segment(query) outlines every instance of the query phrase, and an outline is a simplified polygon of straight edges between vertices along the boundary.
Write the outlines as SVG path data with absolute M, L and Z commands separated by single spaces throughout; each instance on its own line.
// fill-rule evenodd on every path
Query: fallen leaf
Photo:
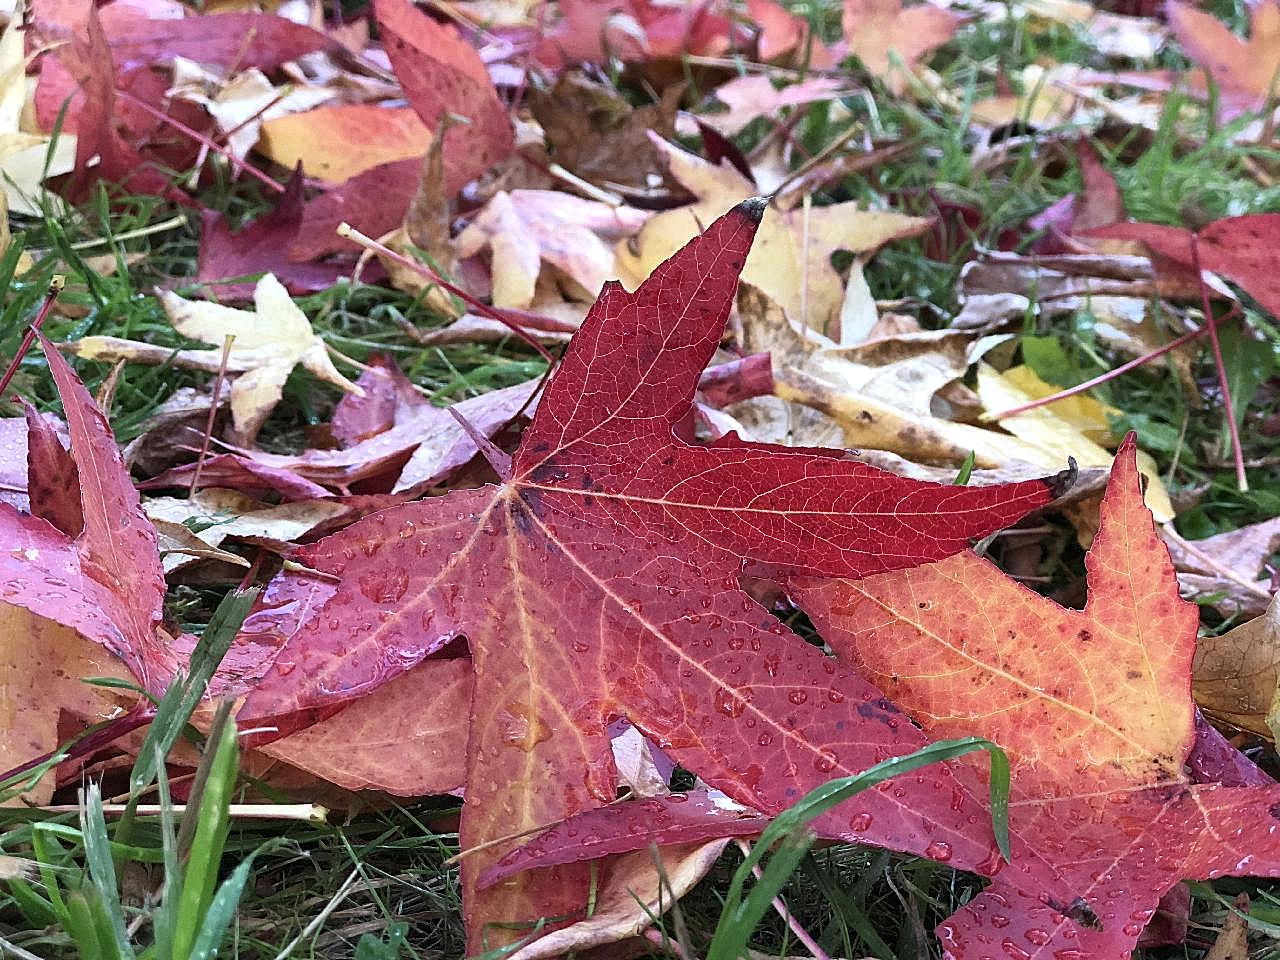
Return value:
M 313 450 L 297 455 L 279 455 L 256 451 L 243 453 L 271 469 L 288 470 L 303 478 L 344 490 L 352 483 L 393 470 L 396 476 L 392 493 L 415 491 L 439 482 L 478 453 L 475 439 L 448 410 L 433 405 L 416 394 L 412 400 L 406 396 L 397 406 L 391 428 L 341 450 Z M 452 409 L 481 436 L 490 437 L 528 405 L 541 381 L 535 380 L 496 390 L 453 404 Z
M 260 69 L 255 68 L 243 69 L 228 79 L 200 64 L 179 57 L 173 60 L 173 84 L 168 92 L 171 96 L 201 105 L 214 120 L 217 128 L 225 137 L 225 144 L 232 157 L 243 162 L 258 143 L 265 123 L 278 118 L 310 110 L 337 96 L 337 91 L 314 85 L 290 85 L 277 88 Z
M 72 18 L 52 19 L 46 14 L 57 5 L 37 4 L 34 20 L 37 30 L 49 40 L 66 39 L 86 31 L 92 34 L 94 19 L 100 19 L 104 38 L 115 60 L 122 64 L 151 66 L 168 63 L 178 57 L 204 64 L 268 71 L 310 53 L 337 49 L 337 44 L 319 31 L 273 14 L 254 12 L 149 16 L 130 3 L 113 3 L 97 11 L 94 4 L 75 5 L 76 13 Z M 69 5 L 61 5 L 60 11 L 69 9 Z
M 288 763 L 348 790 L 377 790 L 401 796 L 418 797 L 445 794 L 456 790 L 465 778 L 465 753 L 460 747 L 466 740 L 473 671 L 469 659 L 429 659 L 332 716 L 280 740 L 259 747 L 257 752 Z
M 234 490 L 207 487 L 186 498 L 153 498 L 143 502 L 143 510 L 151 520 L 164 520 L 181 525 L 195 524 L 194 535 L 208 547 L 218 548 L 227 538 L 285 544 L 300 539 L 317 527 L 347 513 L 345 506 L 330 500 L 308 500 L 272 505 L 262 503 Z
M 1273 740 L 1274 733 L 1269 723 L 1280 682 L 1280 608 L 1274 598 L 1263 614 L 1221 634 L 1202 637 L 1197 647 L 1193 668 L 1192 691 L 1200 708 L 1214 721 Z
M 76 134 L 76 148 L 70 193 L 73 198 L 85 196 L 93 183 L 100 179 L 136 192 L 163 195 L 170 190 L 169 178 L 143 159 L 142 155 L 121 134 L 117 126 L 119 109 L 116 86 L 117 72 L 112 50 L 95 8 L 91 8 L 84 36 L 76 36 L 42 62 L 41 87 L 59 86 L 52 79 L 59 69 L 71 87 L 79 86 L 78 103 L 67 106 L 66 124 Z M 53 111 L 46 126 L 52 129 L 67 97 L 58 89 L 48 100 Z M 39 110 L 41 86 L 37 87 L 37 104 Z
M 332 184 L 338 184 L 380 165 L 423 156 L 431 143 L 432 135 L 414 110 L 407 107 L 391 108 L 367 104 L 342 104 L 317 107 L 307 111 L 278 116 L 264 120 L 257 150 L 272 161 L 290 169 L 301 166 L 305 174 Z
M 228 487 L 253 496 L 260 496 L 269 493 L 279 494 L 285 501 L 324 497 L 330 493 L 327 489 L 288 470 L 272 467 L 239 454 L 216 454 L 205 458 L 200 467 L 200 488 L 212 486 Z M 156 477 L 138 484 L 140 489 L 151 490 L 172 487 L 190 488 L 196 471 L 196 463 L 173 468 Z
M 629 207 L 617 207 L 555 191 L 520 190 L 497 193 L 454 241 L 458 257 L 471 257 L 487 247 L 491 252 L 494 306 L 523 309 L 531 306 L 543 262 L 557 267 L 592 300 L 606 281 L 617 276 L 613 243 L 636 233 L 650 217 L 648 212 Z
M 992 737 L 1005 749 L 1013 769 L 1010 809 L 1013 860 L 985 890 L 937 927 L 944 949 L 958 960 L 969 960 L 998 951 L 1126 959 L 1163 893 L 1185 878 L 1280 873 L 1280 831 L 1273 829 L 1280 789 L 1188 783 L 1182 768 L 1194 740 L 1189 679 L 1199 620 L 1194 607 L 1178 598 L 1173 568 L 1142 502 L 1132 434 L 1117 453 L 1096 537 L 1086 560 L 1089 599 L 1083 610 L 1066 609 L 1016 583 L 983 558 L 967 553 L 930 565 L 855 581 L 798 581 L 790 592 L 833 649 L 885 688 L 932 737 L 975 735 Z M 986 770 L 966 764 L 980 783 Z
M 782 306 L 790 317 L 834 339 L 840 339 L 841 310 L 846 298 L 845 282 L 829 261 L 833 252 L 841 249 L 865 258 L 890 241 L 916 235 L 929 228 L 929 220 L 883 211 L 863 210 L 852 202 L 828 206 L 785 210 L 769 207 L 742 277 Z M 616 254 L 619 275 L 626 286 L 633 289 L 660 264 L 728 208 L 755 193 L 756 187 L 729 164 L 713 165 L 668 143 L 656 142 L 660 150 L 667 156 L 673 178 L 698 198 L 696 204 L 656 214 L 633 239 L 620 243 Z M 857 283 L 863 283 L 860 269 L 855 267 Z
M 436 130 L 447 112 L 467 120 L 449 127 L 444 136 L 446 180 L 451 193 L 490 168 L 509 153 L 513 144 L 512 124 L 478 53 L 453 27 L 437 23 L 413 7 L 407 0 L 375 0 L 373 8 L 388 58 L 408 100 L 428 129 Z
M 850 53 L 855 54 L 869 72 L 896 88 L 902 81 L 894 65 L 895 59 L 909 73 L 925 56 L 953 37 L 962 20 L 957 14 L 928 3 L 904 8 L 900 0 L 844 0 L 842 19 L 843 34 Z
M 316 377 L 352 393 L 361 390 L 332 366 L 325 344 L 273 274 L 265 274 L 255 287 L 253 311 L 239 310 L 212 302 L 187 300 L 166 290 L 158 296 L 172 325 L 181 335 L 218 346 L 217 350 L 175 351 L 113 337 L 89 337 L 63 345 L 66 350 L 90 359 L 162 363 L 169 362 L 214 371 L 220 369 L 225 339 L 233 338 L 226 369 L 237 374 L 229 389 L 235 436 L 240 443 L 251 443 L 282 395 L 284 383 L 295 366 L 300 364 Z
M 550 867 L 646 849 L 651 843 L 666 845 L 700 843 L 715 839 L 756 836 L 764 831 L 772 819 L 719 794 L 700 789 L 625 801 L 579 814 L 552 828 L 501 858 L 481 876 L 479 883 L 485 887 L 524 870 Z
M 824 452 L 785 450 L 727 439 L 709 447 L 687 446 L 671 432 L 689 411 L 699 373 L 717 346 L 765 202 L 742 203 L 656 272 L 635 295 L 608 284 L 553 376 L 515 456 L 486 452 L 504 482 L 385 510 L 296 553 L 298 563 L 341 579 L 333 596 L 294 636 L 242 709 L 244 722 L 290 730 L 385 683 L 465 632 L 476 665 L 461 842 L 467 850 L 614 800 L 616 785 L 606 730 L 621 715 L 688 769 L 733 797 L 776 812 L 809 787 L 923 742 L 876 691 L 789 632 L 737 587 L 740 571 L 754 575 L 868 573 L 944 554 L 1052 499 L 1054 480 L 974 489 L 909 482 Z M 860 801 L 877 812 L 868 839 L 919 852 L 943 835 L 972 863 L 992 859 L 995 840 L 971 827 L 983 808 L 937 769 L 934 782 L 906 804 L 879 792 Z M 512 844 L 497 842 L 463 860 L 464 891 L 473 938 L 490 922 L 575 914 L 585 903 L 587 872 L 560 867 L 535 881 L 521 876 L 479 893 L 476 876 Z
M 127 692 L 84 683 L 82 678 L 101 677 L 125 680 L 133 679 L 121 661 L 99 645 L 80 636 L 76 630 L 33 614 L 29 609 L 0 602 L 0 718 L 0 769 L 10 770 L 24 762 L 55 750 L 59 745 L 59 714 L 66 712 L 86 725 L 105 720 L 129 705 L 133 698 Z M 21 795 L 26 802 L 41 804 L 50 802 L 54 788 L 53 778 L 45 777 L 30 791 Z
M 781 110 L 831 100 L 856 92 L 853 88 L 837 79 L 828 77 L 813 77 L 779 87 L 766 75 L 752 75 L 734 79 L 715 88 L 714 97 L 729 108 L 727 112 L 701 114 L 700 119 L 726 136 L 734 136 L 754 120 L 765 116 L 780 120 Z
M 1084 237 L 1138 241 L 1185 270 L 1193 266 L 1192 241 L 1196 243 L 1201 268 L 1216 273 L 1237 284 L 1274 316 L 1280 316 L 1280 251 L 1272 241 L 1280 229 L 1280 214 L 1249 214 L 1213 221 L 1195 233 L 1185 228 L 1138 222 L 1123 223 L 1081 232 Z M 1278 20 L 1280 20 L 1280 6 L 1274 3 Z
M 1085 434 L 1088 429 L 1106 428 L 1105 411 L 1096 408 L 1082 415 L 1084 408 L 1068 406 L 1064 411 L 1056 411 L 1057 403 L 997 419 L 1001 427 L 1045 453 L 1030 461 L 1039 464 L 1071 457 L 1082 467 L 1103 467 L 1112 459 L 1108 451 Z M 1030 370 L 998 372 L 987 364 L 980 364 L 978 370 L 978 394 L 985 408 L 992 413 L 1008 410 L 1059 391 L 1059 387 L 1041 381 Z M 1175 512 L 1157 464 L 1148 454 L 1137 452 L 1138 468 L 1146 482 L 1144 496 L 1146 504 L 1160 524 L 1172 520 Z
M 288 250 L 289 260 L 301 264 L 337 252 L 357 252 L 361 249 L 352 241 L 337 236 L 336 229 L 344 221 L 368 236 L 380 237 L 399 227 L 419 184 L 422 163 L 417 160 L 402 160 L 376 167 L 346 181 L 307 204 L 300 227 Z
M 1256 617 L 1266 610 L 1274 593 L 1269 581 L 1258 579 L 1265 563 L 1280 545 L 1280 517 L 1197 540 L 1186 540 L 1168 527 L 1162 530 L 1184 593 L 1191 598 L 1203 598 L 1213 594 L 1225 594 L 1213 603 L 1226 614 L 1244 617 Z
M 154 533 L 140 507 L 139 497 L 121 463 L 115 440 L 102 414 L 60 354 L 41 337 L 52 376 L 62 398 L 72 450 L 78 470 L 83 529 L 74 538 L 45 520 L 0 503 L 0 599 L 70 628 L 121 657 L 148 691 L 161 693 L 176 664 L 167 643 L 158 633 L 165 590 Z
M 757 52 L 761 61 L 778 61 L 790 55 L 806 57 L 810 65 L 817 69 L 827 69 L 837 66 L 832 52 L 817 38 L 810 40 L 810 23 L 803 17 L 792 13 L 784 6 L 774 0 L 747 0 L 747 13 L 758 29 Z
M 661 871 L 655 866 L 655 855 L 648 850 L 624 856 L 608 864 L 591 916 L 562 929 L 554 931 L 509 954 L 512 960 L 546 960 L 624 939 L 642 932 L 700 881 L 718 860 L 728 840 L 716 840 L 708 843 L 665 847 L 656 855 Z
M 22 127 L 23 114 L 27 101 L 26 69 L 29 62 L 24 50 L 23 3 L 17 2 L 0 39 L 0 180 L 3 184 L 8 206 L 12 211 L 29 216 L 43 216 L 41 201 L 46 195 L 42 188 L 45 178 L 69 173 L 74 166 L 77 149 L 75 134 L 63 133 L 50 154 L 50 137 Z
M 221 299 L 238 301 L 252 298 L 256 284 L 249 282 L 231 283 L 222 281 L 268 273 L 274 274 L 291 294 L 302 295 L 331 287 L 341 276 L 350 273 L 350 264 L 341 260 L 319 264 L 292 262 L 288 255 L 289 247 L 300 232 L 305 214 L 304 184 L 301 175 L 295 172 L 274 207 L 232 233 L 226 215 L 212 210 L 203 210 L 201 238 L 197 264 L 197 279 Z
M 1227 98 L 1237 101 L 1240 107 L 1251 108 L 1259 106 L 1274 93 L 1275 76 L 1280 68 L 1280 4 L 1273 0 L 1262 0 L 1251 7 L 1250 39 L 1246 42 L 1235 35 L 1214 15 L 1196 8 L 1193 4 L 1170 0 L 1166 8 L 1170 29 L 1187 55 L 1207 73 Z
M 666 162 L 649 137 L 649 130 L 666 139 L 674 138 L 677 111 L 685 84 L 673 84 L 665 90 L 659 103 L 635 107 L 612 88 L 576 70 L 564 71 L 549 91 L 530 90 L 529 108 L 542 128 L 551 160 L 587 182 L 624 193 L 650 194 L 655 179 L 661 182 L 666 176 Z
M 1202 783 L 1215 782 L 1228 786 L 1269 786 L 1276 781 L 1250 760 L 1204 717 L 1198 708 L 1195 712 L 1195 740 L 1192 750 L 1187 759 L 1187 772 L 1193 781 Z
M 152 516 L 151 521 L 154 527 L 163 570 L 166 576 L 201 560 L 218 561 L 247 569 L 251 566 L 248 560 L 236 554 L 211 546 L 188 528 L 179 523 Z
M 1236 896 L 1233 909 L 1226 914 L 1222 926 L 1209 950 L 1205 952 L 1203 960 L 1249 960 L 1250 955 L 1249 940 L 1249 917 L 1250 899 L 1248 893 L 1243 891 Z

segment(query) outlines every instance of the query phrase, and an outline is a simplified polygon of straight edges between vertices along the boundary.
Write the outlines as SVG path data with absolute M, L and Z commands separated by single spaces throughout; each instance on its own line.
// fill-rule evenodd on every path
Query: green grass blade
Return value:
M 155 778 L 158 765 L 157 757 L 166 757 L 204 694 L 209 681 L 228 649 L 259 592 L 258 587 L 246 590 L 230 592 L 220 603 L 191 655 L 189 676 L 184 680 L 177 676 L 162 699 L 139 752 L 130 780 L 131 792 L 136 794 L 148 786 Z
M 117 877 L 103 810 L 100 788 L 96 783 L 87 786 L 81 817 L 81 825 L 86 861 L 94 890 L 98 895 L 98 904 L 90 903 L 99 931 L 100 946 L 106 956 L 133 957 L 133 951 L 130 947 L 117 885 Z
M 838 804 L 887 779 L 978 750 L 986 750 L 991 758 L 990 794 L 994 835 L 1003 856 L 1009 860 L 1008 810 L 1009 768 L 1006 756 L 998 746 L 985 738 L 969 737 L 933 743 L 909 755 L 886 760 L 857 775 L 835 779 L 816 788 L 773 820 L 735 873 L 708 954 L 708 960 L 737 960 L 746 954 L 747 943 L 768 906 L 817 838 L 807 829 L 809 823 Z M 775 847 L 773 857 L 749 896 L 744 897 L 744 889 L 754 867 Z
M 200 796 L 189 803 L 177 847 L 184 848 L 181 838 L 187 831 L 187 824 L 194 818 L 194 826 L 173 933 L 173 960 L 186 960 L 190 957 L 214 893 L 218 870 L 229 825 L 228 809 L 235 786 L 238 769 L 238 747 L 236 726 L 231 714 L 232 702 L 226 701 L 219 708 L 200 767 L 207 770 Z

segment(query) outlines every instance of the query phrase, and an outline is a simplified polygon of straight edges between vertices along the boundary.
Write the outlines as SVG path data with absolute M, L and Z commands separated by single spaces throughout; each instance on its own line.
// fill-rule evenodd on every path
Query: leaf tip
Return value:
M 758 224 L 762 221 L 765 211 L 770 201 L 768 196 L 754 196 L 741 201 L 736 208 L 743 216 L 752 222 Z
M 1074 457 L 1068 457 L 1068 468 L 1045 479 L 1054 499 L 1062 498 L 1074 485 L 1078 476 L 1078 464 Z

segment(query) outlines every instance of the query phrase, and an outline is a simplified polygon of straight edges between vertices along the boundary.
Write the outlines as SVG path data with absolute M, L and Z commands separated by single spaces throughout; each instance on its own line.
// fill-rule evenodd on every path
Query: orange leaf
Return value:
M 257 150 L 280 165 L 293 169 L 300 160 L 306 175 L 337 184 L 382 164 L 423 156 L 433 136 L 411 107 L 387 108 L 366 104 L 320 106 L 304 113 L 282 116 L 264 122 Z
M 1194 740 L 1190 676 L 1198 619 L 1195 606 L 1180 600 L 1172 566 L 1141 497 L 1133 435 L 1120 448 L 1101 510 L 1099 531 L 1086 561 L 1090 597 L 1084 610 L 1067 610 L 1021 586 L 985 560 L 969 553 L 915 569 L 850 581 L 797 582 L 793 594 L 837 653 L 854 663 L 935 737 L 981 734 L 1004 746 L 1014 769 L 1009 825 L 1014 836 L 1014 865 L 1003 870 L 986 891 L 938 928 L 948 955 L 968 959 L 1002 952 L 1014 958 L 1055 957 L 1059 960 L 1128 957 L 1160 896 L 1183 879 L 1245 873 L 1280 874 L 1280 787 L 1251 788 L 1189 783 L 1182 769 Z

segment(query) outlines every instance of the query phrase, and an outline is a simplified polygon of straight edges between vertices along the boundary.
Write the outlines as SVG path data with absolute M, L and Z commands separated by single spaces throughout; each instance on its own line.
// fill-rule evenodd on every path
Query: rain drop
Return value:
M 925 857 L 941 862 L 946 862 L 950 860 L 952 856 L 952 848 L 950 844 L 942 841 L 936 841 L 931 843 L 925 848 L 924 853 Z
M 872 814 L 866 813 L 859 813 L 852 818 L 849 823 L 849 829 L 855 833 L 864 833 L 871 827 L 873 820 Z

